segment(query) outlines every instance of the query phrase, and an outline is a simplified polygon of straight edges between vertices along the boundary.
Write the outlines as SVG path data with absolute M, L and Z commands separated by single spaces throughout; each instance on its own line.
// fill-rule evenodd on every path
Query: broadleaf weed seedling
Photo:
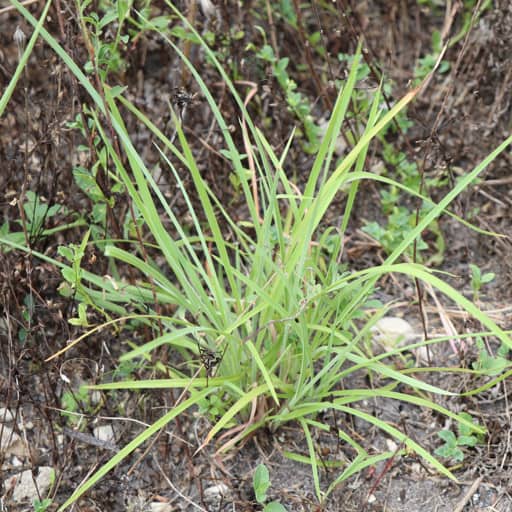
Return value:
M 92 413 L 94 409 L 90 402 L 90 395 L 89 390 L 84 386 L 82 386 L 76 391 L 68 390 L 63 393 L 61 399 L 61 415 L 67 418 L 68 423 L 74 426 L 78 424 L 80 420 L 80 412 L 87 411 L 88 413 Z
M 286 508 L 281 504 L 275 501 L 267 503 L 267 492 L 271 485 L 269 472 L 267 467 L 263 464 L 259 464 L 255 470 L 253 477 L 253 488 L 256 500 L 261 505 L 263 505 L 263 512 L 286 512 Z
M 128 34 L 122 35 L 123 25 L 128 17 L 131 9 L 132 0 L 118 0 L 114 2 L 103 2 L 101 8 L 101 14 L 87 9 L 92 5 L 92 0 L 86 0 L 78 3 L 80 20 L 82 25 L 82 31 L 88 45 L 90 60 L 85 64 L 84 69 L 87 73 L 98 73 L 102 81 L 106 81 L 109 73 L 124 73 L 127 64 L 121 53 L 120 47 L 121 43 L 126 46 L 129 41 Z M 112 26 L 116 25 L 114 38 L 111 37 Z
M 18 340 L 23 344 L 27 339 L 32 323 L 32 319 L 35 307 L 34 298 L 32 294 L 28 294 L 24 296 L 23 302 L 22 317 L 23 323 L 18 330 Z
M 59 292 L 64 296 L 68 297 L 73 296 L 78 304 L 78 317 L 68 320 L 71 324 L 83 327 L 90 327 L 87 315 L 87 308 L 94 310 L 107 320 L 111 319 L 105 307 L 102 306 L 102 301 L 98 301 L 97 295 L 94 295 L 84 283 L 84 279 L 85 273 L 81 265 L 86 252 L 86 248 L 90 237 L 91 230 L 89 229 L 84 236 L 80 245 L 72 244 L 65 246 L 59 246 L 58 250 L 58 254 L 69 262 L 72 266 L 64 266 L 61 271 L 64 280 L 59 287 Z
M 361 229 L 379 242 L 386 253 L 391 254 L 407 236 L 410 230 L 416 224 L 416 212 L 403 204 L 405 194 L 403 190 L 393 185 L 382 187 L 380 191 L 382 212 L 385 222 L 381 223 L 376 221 L 368 222 Z M 406 117 L 405 109 L 397 114 L 392 123 L 385 127 L 378 137 L 382 145 L 382 156 L 386 166 L 382 166 L 382 174 L 392 178 L 406 187 L 410 191 L 419 192 L 421 177 L 415 162 L 410 162 L 404 153 L 396 149 L 394 145 L 386 140 L 386 134 L 391 131 L 396 131 L 396 126 L 404 135 L 413 123 Z M 355 90 L 352 97 L 354 109 L 347 117 L 354 117 L 358 124 L 367 114 L 374 97 L 374 91 L 364 87 L 359 90 Z M 435 253 L 429 257 L 428 263 L 441 263 L 445 246 L 443 236 L 435 220 L 429 227 L 429 231 L 435 234 Z M 365 62 L 359 61 L 357 69 L 357 78 L 362 81 L 368 79 L 370 72 L 369 66 Z M 425 179 L 425 189 L 440 187 L 446 180 L 437 176 Z M 429 247 L 422 237 L 418 237 L 416 248 L 418 255 Z M 338 59 L 351 67 L 354 60 L 354 56 L 339 53 Z M 389 80 L 383 83 L 383 89 L 388 97 L 392 94 L 392 84 Z M 420 211 L 420 218 L 426 214 L 430 207 L 425 204 Z M 408 247 L 407 252 L 408 256 L 412 259 L 413 247 Z M 346 137 L 354 143 L 353 134 L 347 132 Z
M 23 218 L 11 223 L 7 220 L 0 226 L 0 236 L 19 244 L 25 243 L 32 245 L 35 241 L 72 228 L 86 225 L 85 219 L 80 215 L 74 221 L 68 222 L 62 222 L 54 227 L 45 227 L 50 220 L 58 215 L 66 215 L 70 214 L 69 210 L 63 205 L 57 203 L 50 206 L 41 196 L 31 190 L 27 190 L 25 194 L 25 199 L 23 203 L 23 210 L 24 214 Z M 11 224 L 20 226 L 20 230 L 13 231 Z M 0 248 L 1 251 L 5 252 L 9 250 L 7 246 Z
M 34 499 L 33 506 L 34 512 L 46 512 L 51 505 L 53 501 L 52 499 L 47 498 L 40 500 L 39 499 L 35 500 Z
M 471 286 L 473 294 L 473 299 L 476 303 L 479 299 L 479 296 L 482 286 L 491 282 L 495 279 L 496 276 L 495 273 L 491 272 L 482 273 L 481 269 L 477 265 L 473 264 L 469 264 L 470 269 L 471 273 Z
M 43 498 L 41 499 L 35 499 L 32 503 L 33 508 L 34 512 L 46 512 L 53 502 L 53 499 L 49 498 Z M 50 484 L 50 489 L 47 495 L 51 495 L 51 492 L 55 484 L 56 477 L 55 470 L 51 469 L 49 476 Z
M 288 74 L 287 69 L 289 62 L 289 57 L 276 58 L 272 47 L 268 44 L 264 44 L 262 48 L 258 50 L 252 44 L 247 47 L 256 51 L 256 56 L 264 62 L 267 62 L 271 68 L 272 74 L 277 81 L 283 92 L 289 109 L 300 121 L 304 129 L 305 142 L 302 148 L 308 153 L 313 154 L 317 152 L 319 145 L 320 129 L 316 122 L 312 113 L 312 107 L 306 96 L 297 90 L 297 84 Z M 300 131 L 296 135 L 301 136 Z
M 475 343 L 479 355 L 478 360 L 473 363 L 472 366 L 474 370 L 485 373 L 487 375 L 495 376 L 501 374 L 506 369 L 512 367 L 512 362 L 509 357 L 510 349 L 511 348 L 502 343 L 494 356 L 489 350 L 481 336 L 477 336 Z
M 436 454 L 444 458 L 451 459 L 457 462 L 463 462 L 465 455 L 461 447 L 474 447 L 478 444 L 481 444 L 485 441 L 483 435 L 477 434 L 466 424 L 457 423 L 457 434 L 450 430 L 443 430 L 438 432 L 438 436 L 444 441 L 443 445 L 435 450 Z M 471 415 L 465 412 L 463 412 L 459 415 L 469 422 L 475 422 Z
M 441 35 L 439 31 L 434 31 L 432 35 L 432 52 L 427 54 L 419 59 L 414 70 L 415 84 L 418 85 L 422 81 L 431 73 L 435 66 L 442 49 Z M 449 62 L 445 60 L 442 60 L 437 69 L 438 74 L 445 74 L 449 72 L 451 66 Z

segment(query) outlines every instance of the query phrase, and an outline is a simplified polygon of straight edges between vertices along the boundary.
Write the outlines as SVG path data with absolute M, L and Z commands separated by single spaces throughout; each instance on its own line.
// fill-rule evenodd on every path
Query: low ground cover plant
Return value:
M 97 73 L 100 83 L 93 85 L 94 61 L 83 71 L 40 24 L 40 35 L 61 58 L 96 105 L 88 111 L 88 122 L 96 135 L 94 149 L 117 190 L 128 198 L 131 214 L 125 240 L 98 240 L 91 225 L 80 244 L 61 247 L 60 259 L 32 251 L 28 245 L 4 236 L 0 243 L 31 254 L 62 269 L 63 293 L 73 294 L 78 304 L 78 316 L 71 321 L 86 332 L 52 357 L 58 357 L 79 342 L 102 329 L 149 326 L 156 335 L 149 342 L 134 346 L 121 357 L 121 362 L 152 360 L 151 356 L 164 348 L 184 363 L 178 366 L 171 363 L 154 362 L 161 379 L 141 380 L 125 379 L 89 387 L 101 391 L 125 389 L 178 389 L 180 394 L 175 407 L 126 445 L 72 494 L 60 509 L 65 509 L 152 435 L 187 410 L 198 410 L 209 417 L 212 426 L 196 451 L 203 450 L 223 434 L 215 450 L 221 454 L 264 425 L 273 429 L 292 421 L 302 426 L 309 456 L 289 452 L 288 457 L 311 465 L 318 502 L 323 502 L 337 485 L 371 464 L 397 456 L 396 452 L 373 454 L 342 429 L 335 434 L 352 448 L 352 457 L 342 461 L 327 461 L 340 472 L 328 487 L 322 486 L 320 464 L 312 434 L 315 429 L 330 430 L 318 417 L 326 409 L 359 418 L 398 440 L 401 452 L 414 451 L 448 479 L 455 476 L 427 450 L 396 427 L 363 410 L 359 403 L 368 399 L 387 398 L 429 408 L 457 421 L 469 436 L 485 434 L 482 426 L 437 404 L 433 396 L 451 393 L 428 382 L 426 369 L 419 373 L 395 369 L 385 358 L 416 347 L 446 341 L 442 339 L 425 341 L 370 357 L 362 347 L 376 321 L 385 314 L 387 308 L 372 297 L 380 278 L 394 272 L 428 283 L 472 315 L 507 347 L 512 347 L 510 337 L 472 303 L 424 265 L 398 262 L 424 230 L 430 226 L 511 141 L 510 137 L 462 179 L 436 205 L 414 189 L 364 170 L 369 145 L 421 90 L 413 89 L 389 109 L 383 109 L 378 90 L 368 106 L 366 127 L 349 152 L 336 164 L 335 148 L 357 81 L 361 49 L 354 55 L 351 69 L 340 90 L 324 136 L 319 142 L 306 184 L 301 188 L 289 180 L 285 159 L 293 141 L 293 134 L 278 155 L 245 109 L 252 96 L 250 87 L 242 97 L 205 41 L 169 1 L 171 10 L 213 63 L 239 108 L 240 120 L 235 129 L 243 135 L 244 147 L 238 148 L 213 96 L 197 70 L 173 40 L 160 31 L 170 50 L 179 54 L 206 101 L 224 138 L 222 153 L 236 175 L 247 206 L 248 216 L 236 222 L 203 178 L 179 116 L 170 106 L 176 137 L 164 133 L 129 100 L 124 87 L 108 85 L 108 73 Z M 358 184 L 363 180 L 376 180 L 424 200 L 429 206 L 390 249 L 387 259 L 381 264 L 357 272 L 341 263 L 347 226 L 357 202 Z M 131 139 L 123 117 L 129 113 L 153 135 L 163 166 L 173 175 L 188 210 L 189 226 L 177 217 Z M 81 267 L 87 245 L 93 244 L 109 261 L 113 276 L 97 275 Z M 349 190 L 337 227 L 324 223 L 325 215 L 341 188 Z M 351 378 L 364 373 L 378 384 L 372 389 L 350 387 Z M 81 169 L 78 179 L 93 182 L 99 170 Z M 12 2 L 34 27 L 38 22 L 16 0 Z M 146 30 L 159 30 L 142 14 L 134 13 Z M 193 201 L 184 183 L 184 175 L 191 179 L 198 202 Z M 136 279 L 127 282 L 120 273 L 130 266 Z M 96 206 L 108 201 L 98 193 Z M 173 313 L 160 313 L 164 305 Z M 92 317 L 105 319 L 93 324 Z

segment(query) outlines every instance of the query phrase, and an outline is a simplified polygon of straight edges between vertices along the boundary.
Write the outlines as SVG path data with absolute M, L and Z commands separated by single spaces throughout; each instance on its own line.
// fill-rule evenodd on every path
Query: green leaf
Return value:
M 101 189 L 97 184 L 95 176 L 87 169 L 81 166 L 80 166 L 73 169 L 73 175 L 76 183 L 85 194 L 95 203 L 98 201 L 103 201 L 105 198 Z
M 85 72 L 85 73 L 90 74 L 94 72 L 94 66 L 92 62 L 91 61 L 87 61 L 84 65 L 83 68 Z
M 470 425 L 459 422 L 458 427 L 458 431 L 460 436 L 470 436 L 474 436 L 474 431 Z M 469 413 L 465 412 L 461 412 L 459 416 L 465 420 L 475 425 L 478 425 L 478 423 Z
M 75 285 L 76 277 L 75 271 L 70 268 L 67 267 L 60 270 L 64 279 L 73 286 Z
M 284 506 L 277 502 L 273 501 L 265 505 L 263 512 L 287 512 L 286 508 Z
M 479 354 L 479 359 L 472 364 L 474 370 L 484 371 L 489 375 L 496 375 L 498 374 L 507 367 L 511 365 L 511 363 L 507 358 L 509 351 L 509 347 L 503 343 L 498 350 L 497 355 L 494 357 L 489 354 L 481 337 L 476 337 L 476 344 Z
M 272 47 L 269 45 L 264 45 L 261 49 L 257 54 L 257 57 L 269 62 L 273 62 L 276 60 Z
M 443 430 L 439 432 L 438 431 L 438 436 L 444 441 L 448 444 L 455 446 L 456 444 L 456 437 L 454 433 L 452 431 L 448 430 Z
M 74 255 L 73 250 L 66 246 L 59 246 L 58 249 L 58 254 L 63 257 L 70 262 L 73 262 L 74 258 Z
M 432 34 L 432 47 L 435 52 L 440 52 L 442 45 L 441 33 L 437 30 L 434 30 Z
M 478 266 L 474 264 L 469 264 L 469 265 L 471 272 L 472 279 L 476 281 L 480 282 L 481 274 L 481 272 Z
M 456 446 L 444 445 L 436 449 L 434 453 L 439 456 L 448 459 L 452 459 L 459 462 L 463 461 L 464 455 L 462 451 Z
M 481 279 L 482 284 L 485 284 L 490 282 L 494 280 L 496 276 L 496 274 L 491 272 L 483 274 L 483 275 Z
M 117 14 L 119 22 L 122 22 L 128 14 L 131 7 L 131 1 L 127 0 L 117 0 Z
M 266 499 L 266 493 L 270 485 L 269 472 L 267 468 L 264 464 L 259 464 L 254 472 L 253 481 L 253 486 L 256 499 L 259 503 L 264 503 Z
M 171 35 L 175 36 L 175 37 L 184 41 L 189 41 L 195 44 L 199 44 L 201 42 L 200 41 L 196 35 L 188 30 L 181 26 L 174 26 L 171 30 Z
M 151 19 L 150 23 L 158 30 L 156 31 L 162 32 L 166 30 L 169 25 L 170 18 L 167 16 L 162 15 Z
M 111 23 L 115 20 L 117 19 L 117 14 L 118 13 L 113 10 L 106 12 L 106 14 L 102 18 L 100 22 L 99 23 L 99 28 L 103 28 Z
M 124 91 L 128 89 L 128 86 L 121 86 L 117 85 L 112 87 L 111 90 L 112 97 L 115 98 L 123 94 L 125 92 Z
M 89 325 L 87 318 L 87 304 L 86 304 L 82 302 L 78 304 L 78 318 L 72 318 L 67 321 L 72 325 L 86 327 Z
M 462 435 L 458 437 L 457 441 L 457 445 L 462 446 L 466 446 L 473 447 L 477 445 L 478 444 L 478 440 L 475 436 L 469 435 L 471 436 L 464 435 Z
M 41 500 L 34 500 L 33 504 L 34 512 L 45 512 L 50 505 L 52 504 L 52 500 L 48 498 Z

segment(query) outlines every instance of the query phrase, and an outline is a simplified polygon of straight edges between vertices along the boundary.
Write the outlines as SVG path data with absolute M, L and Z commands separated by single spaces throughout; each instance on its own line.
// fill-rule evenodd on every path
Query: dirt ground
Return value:
M 252 489 L 252 472 L 261 461 L 269 467 L 272 485 L 268 498 L 281 501 L 288 511 L 512 511 L 511 427 L 507 380 L 475 397 L 438 399 L 442 406 L 469 413 L 488 429 L 487 443 L 465 450 L 465 460 L 453 469 L 459 483 L 452 482 L 431 471 L 416 456 L 402 456 L 362 472 L 338 487 L 320 508 L 316 498 L 310 468 L 285 458 L 283 451 L 308 454 L 300 428 L 292 424 L 274 432 L 263 429 L 225 457 L 214 456 L 214 446 L 192 455 L 208 430 L 207 420 L 196 414 L 185 415 L 131 455 L 74 506 L 76 511 L 259 511 Z M 59 294 L 60 272 L 48 264 L 12 250 L 0 252 L 0 497 L 0 511 L 35 510 L 21 497 L 15 497 L 16 477 L 26 469 L 34 480 L 49 467 L 56 471 L 48 510 L 56 510 L 84 478 L 112 457 L 112 453 L 170 408 L 177 397 L 168 392 L 119 393 L 95 399 L 93 410 L 85 409 L 77 391 L 81 383 L 98 383 L 116 371 L 118 357 L 127 346 L 107 332 L 78 345 L 63 358 L 46 363 L 45 359 L 81 333 L 66 320 L 76 314 L 74 301 Z M 316 119 L 326 117 L 336 95 L 328 80 L 343 77 L 346 70 L 335 55 L 353 52 L 360 37 L 364 37 L 365 57 L 372 71 L 367 80 L 372 88 L 380 72 L 393 81 L 392 102 L 405 92 L 414 78 L 415 63 L 431 51 L 433 30 L 455 36 L 463 25 L 461 2 L 431 2 L 437 9 L 411 0 L 350 0 L 302 5 L 302 24 L 309 32 L 320 31 L 324 57 L 312 51 L 303 33 L 280 18 L 269 19 L 263 2 L 219 2 L 216 16 L 207 20 L 196 2 L 182 2 L 181 7 L 200 29 L 229 34 L 232 27 L 244 32 L 241 41 L 218 43 L 226 64 L 236 64 L 243 79 L 258 84 L 255 120 L 271 119 L 270 142 L 280 149 L 297 121 L 287 110 L 281 89 L 251 53 L 244 50 L 249 43 L 262 44 L 260 26 L 282 55 L 291 57 L 290 72 L 312 104 Z M 442 173 L 448 177 L 445 187 L 432 193 L 440 197 L 461 173 L 469 171 L 510 134 L 512 66 L 512 2 L 495 0 L 466 35 L 445 52 L 450 70 L 436 75 L 407 113 L 414 124 L 406 134 L 396 134 L 396 144 L 430 176 Z M 8 230 L 18 231 L 19 210 L 16 200 L 21 190 L 37 192 L 51 204 L 63 204 L 63 209 L 47 220 L 46 229 L 70 222 L 73 211 L 89 209 L 90 204 L 74 183 L 71 170 L 78 162 L 76 147 L 85 142 L 68 124 L 90 100 L 50 48 L 40 41 L 0 122 L 0 225 L 9 222 Z M 229 181 L 229 170 L 215 148 L 222 135 L 211 127 L 211 114 L 177 55 L 156 35 L 147 33 L 125 51 L 126 69 L 115 78 L 128 86 L 128 95 L 164 131 L 169 123 L 167 100 L 176 103 L 178 91 L 194 97 L 185 117 L 185 130 L 212 189 L 240 220 L 246 213 Z M 498 277 L 485 288 L 479 304 L 505 329 L 512 329 L 512 245 L 510 238 L 482 236 L 446 217 L 439 222 L 447 245 L 439 268 L 451 273 L 451 283 L 470 294 L 469 262 Z M 480 228 L 507 235 L 512 233 L 511 153 L 508 149 L 486 169 L 478 183 L 456 200 L 454 211 Z M 360 404 L 361 409 L 390 421 L 431 451 L 440 445 L 436 432 L 451 425 L 431 411 L 381 401 Z M 379 221 L 378 190 L 371 184 L 361 190 L 359 213 L 351 228 L 350 263 L 362 266 L 381 260 L 383 251 L 360 232 L 363 219 Z M 32 30 L 6 1 L 0 5 L 0 82 L 4 91 L 17 65 L 20 50 L 13 37 L 18 26 L 29 36 Z M 87 58 L 73 2 L 55 1 L 47 26 L 73 58 L 83 63 Z M 326 416 L 323 421 L 355 433 L 370 453 L 400 449 L 381 432 L 351 418 Z M 193 45 L 186 50 L 218 101 L 223 114 L 235 124 L 239 116 L 223 85 Z M 383 295 L 397 302 L 396 313 L 417 324 L 418 308 L 410 306 L 414 290 L 411 283 L 386 281 L 381 287 Z M 80 241 L 84 229 L 77 226 L 44 238 L 35 233 L 30 240 L 33 248 L 54 257 L 58 244 Z M 155 165 L 159 159 L 148 134 L 128 115 L 125 121 L 144 160 Z M 316 432 L 314 441 L 325 458 L 342 459 L 346 449 L 332 433 Z M 300 184 L 313 159 L 298 148 L 291 150 L 288 165 Z M 82 437 L 69 427 L 68 418 L 61 414 L 64 396 L 75 396 Z M 445 311 L 460 333 L 478 329 L 475 322 L 446 305 Z M 436 305 L 425 292 L 425 304 L 433 335 L 443 332 Z M 475 383 L 444 373 L 443 388 L 459 392 L 473 388 Z M 440 367 L 458 364 L 448 349 L 433 353 L 434 363 Z M 112 427 L 115 441 L 98 441 L 97 426 Z M 86 264 L 105 274 L 106 262 L 90 253 Z M 337 476 L 335 470 L 324 468 L 321 477 L 324 490 Z M 476 355 L 476 348 L 469 346 L 461 364 L 469 366 Z M 368 169 L 380 162 L 378 148 L 369 156 Z M 37 18 L 43 4 L 35 1 L 28 7 Z M 162 181 L 163 191 L 172 197 L 174 183 Z M 172 207 L 184 216 L 187 208 L 177 200 Z M 165 12 L 165 3 L 153 1 L 155 13 Z M 141 368 L 138 378 L 148 377 Z

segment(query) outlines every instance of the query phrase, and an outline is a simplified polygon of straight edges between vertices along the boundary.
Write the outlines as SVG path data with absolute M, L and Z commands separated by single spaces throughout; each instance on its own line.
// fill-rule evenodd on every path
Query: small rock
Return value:
M 395 442 L 394 440 L 387 438 L 386 440 L 386 444 L 388 451 L 393 452 L 397 451 L 398 450 L 398 446 Z
M 428 363 L 429 359 L 429 350 L 427 346 L 420 346 L 414 350 L 414 354 L 418 363 L 422 363 L 423 364 Z
M 0 435 L 1 433 L 0 444 L 0 448 L 3 452 L 5 450 L 13 444 L 21 440 L 20 436 L 10 428 L 4 425 L 1 429 Z
M 28 501 L 32 502 L 41 496 L 45 496 L 50 487 L 54 477 L 54 470 L 50 467 L 40 467 L 34 481 L 31 470 L 27 470 L 10 479 L 7 490 L 14 488 L 12 499 L 16 504 L 24 501 Z
M 103 396 L 101 392 L 97 390 L 93 390 L 90 395 L 90 400 L 93 405 L 97 405 L 101 403 L 103 399 Z
M 151 512 L 172 512 L 173 510 L 172 506 L 169 503 L 153 502 L 150 505 Z
M 424 471 L 421 465 L 420 464 L 415 462 L 410 465 L 411 472 L 417 475 L 423 475 L 424 473 Z
M 29 455 L 29 453 L 22 439 L 14 430 L 9 427 L 4 425 L 3 427 L 0 427 L 1 434 L 0 443 L 0 449 L 5 455 L 10 456 L 14 455 L 20 458 L 23 458 Z
M 378 346 L 373 348 L 381 348 L 385 351 L 389 351 L 413 341 L 418 336 L 414 331 L 411 325 L 403 319 L 398 317 L 383 317 L 377 321 L 375 325 L 371 329 L 373 335 L 374 345 Z
M 210 18 L 216 11 L 215 5 L 213 4 L 211 0 L 200 0 L 200 2 L 201 8 L 205 17 Z
M 343 156 L 346 152 L 348 147 L 346 142 L 343 136 L 339 135 L 336 140 L 334 147 L 334 153 L 339 157 Z M 319 133 L 320 131 L 321 136 L 325 136 L 327 132 L 329 121 L 328 119 L 322 118 L 318 123 Z
M 229 491 L 229 487 L 226 485 L 221 483 L 221 484 L 216 485 L 208 488 L 204 490 L 204 496 L 210 498 L 224 497 L 228 495 Z
M 1 406 L 0 411 L 0 422 L 4 423 L 8 423 L 14 421 L 14 415 L 11 410 Z
M 22 467 L 24 463 L 22 463 L 24 462 L 17 457 L 18 456 L 13 456 L 11 460 L 11 467 L 14 468 Z
M 113 428 L 111 425 L 102 425 L 94 428 L 93 431 L 94 436 L 99 440 L 108 443 L 115 443 L 115 436 Z

